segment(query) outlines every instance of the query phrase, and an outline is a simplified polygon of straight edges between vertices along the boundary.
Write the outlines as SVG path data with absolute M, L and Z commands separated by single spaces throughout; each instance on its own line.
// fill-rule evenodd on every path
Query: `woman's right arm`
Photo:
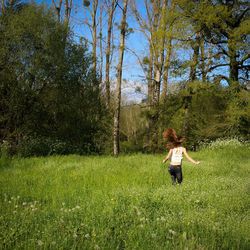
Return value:
M 167 156 L 163 161 L 164 164 L 170 157 L 172 153 L 173 149 L 170 149 L 170 150 Z

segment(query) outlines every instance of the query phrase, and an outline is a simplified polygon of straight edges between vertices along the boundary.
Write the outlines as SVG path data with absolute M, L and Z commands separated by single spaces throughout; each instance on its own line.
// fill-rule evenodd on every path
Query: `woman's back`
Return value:
M 173 149 L 171 158 L 171 162 L 180 163 L 182 162 L 183 156 L 183 148 L 181 147 L 176 147 L 174 148 Z

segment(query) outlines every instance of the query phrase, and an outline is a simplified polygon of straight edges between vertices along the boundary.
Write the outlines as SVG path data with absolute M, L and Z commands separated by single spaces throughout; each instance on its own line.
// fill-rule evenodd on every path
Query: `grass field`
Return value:
M 122 156 L 115 158 L 108 156 L 93 156 L 87 157 L 74 155 L 68 156 L 54 156 L 42 158 L 16 158 L 10 159 L 3 156 L 0 161 L 0 249 L 250 249 L 249 238 L 249 189 L 250 151 L 249 146 L 243 145 L 235 147 L 230 145 L 202 150 L 196 153 L 190 153 L 191 157 L 202 163 L 196 166 L 184 159 L 183 166 L 184 179 L 182 186 L 172 186 L 166 165 L 161 163 L 165 155 L 145 155 L 141 154 Z

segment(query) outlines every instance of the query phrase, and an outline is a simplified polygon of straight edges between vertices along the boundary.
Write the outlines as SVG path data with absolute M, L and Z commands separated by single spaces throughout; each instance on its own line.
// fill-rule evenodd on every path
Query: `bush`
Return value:
M 8 141 L 4 140 L 3 140 L 1 144 L 0 142 L 0 155 L 1 157 L 9 155 L 11 149 L 11 145 Z
M 56 154 L 67 154 L 72 152 L 69 152 L 74 150 L 71 147 L 68 143 L 57 140 L 51 138 L 43 137 L 29 137 L 29 138 L 22 140 L 18 145 L 18 153 L 22 156 L 26 157 L 37 156 L 44 156 Z
M 95 147 L 95 146 L 88 142 L 83 142 L 79 144 L 74 144 L 68 141 L 64 141 L 57 139 L 47 137 L 43 137 L 39 136 L 41 137 L 31 137 L 24 139 L 20 141 L 17 147 L 18 154 L 21 156 L 26 157 L 37 156 L 60 155 L 76 154 L 83 155 L 88 155 L 92 154 L 97 151 Z

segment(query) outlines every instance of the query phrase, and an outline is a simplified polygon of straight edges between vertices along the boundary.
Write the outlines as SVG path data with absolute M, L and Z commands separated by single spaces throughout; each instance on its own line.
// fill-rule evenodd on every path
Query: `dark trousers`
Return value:
M 172 184 L 175 185 L 176 183 L 176 179 L 180 185 L 181 183 L 183 178 L 182 177 L 182 172 L 181 165 L 172 165 L 170 164 L 168 168 L 168 170 L 171 176 Z

